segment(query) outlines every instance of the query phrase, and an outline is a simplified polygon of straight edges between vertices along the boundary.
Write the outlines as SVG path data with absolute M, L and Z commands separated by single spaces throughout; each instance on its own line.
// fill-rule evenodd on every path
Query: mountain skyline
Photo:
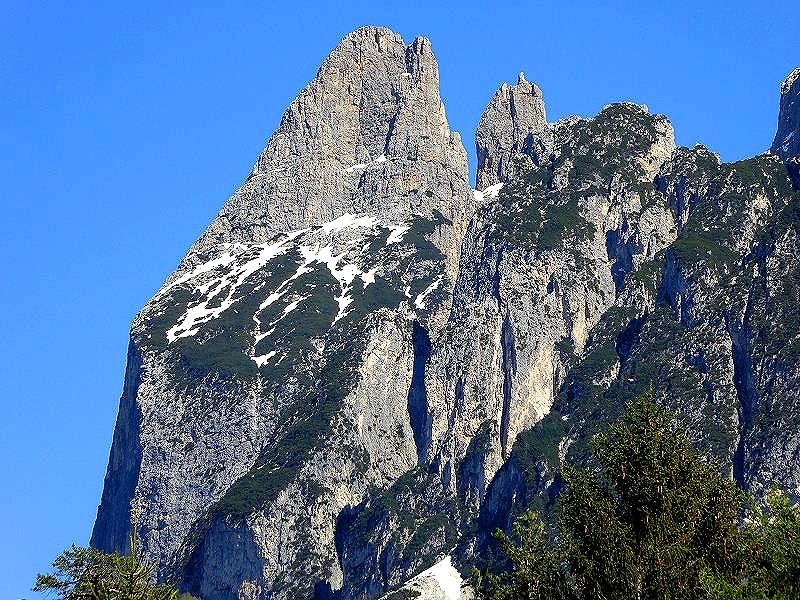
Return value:
M 201 223 L 207 221 L 210 215 L 217 211 L 215 207 L 211 212 L 209 212 L 204 215 L 197 215 L 195 223 L 199 222 Z M 497 86 L 492 85 L 494 86 L 487 88 L 487 90 L 481 94 L 478 94 L 480 102 L 483 102 L 485 96 L 488 96 L 489 90 L 493 89 Z M 465 145 L 470 146 L 469 139 L 470 137 L 468 133 L 466 128 L 462 128 L 462 134 L 464 134 Z M 129 318 L 135 311 L 137 307 L 134 307 L 128 314 L 124 315 L 117 315 L 117 318 L 124 320 Z M 538 83 L 542 82 L 532 74 L 530 68 L 525 69 L 530 79 L 535 81 Z M 551 93 L 544 84 L 543 87 L 545 95 L 545 99 L 548 100 L 551 98 Z M 774 89 L 770 91 L 772 91 L 772 114 L 775 115 L 775 98 Z M 766 148 L 769 144 L 771 140 L 771 133 L 763 142 L 763 147 Z M 218 208 L 220 204 L 220 197 L 218 197 L 214 200 L 209 202 L 212 203 Z M 451 127 L 456 128 L 452 126 L 452 117 L 450 105 L 453 104 L 450 100 L 448 103 L 448 110 L 451 112 L 447 115 L 451 118 Z M 184 248 L 188 246 L 185 242 L 173 242 L 176 248 L 182 244 Z M 135 304 L 137 305 L 141 303 L 141 300 L 134 300 L 129 302 L 129 307 Z M 433 40 L 435 48 L 437 48 L 442 44 L 436 39 Z M 775 80 L 781 80 L 787 73 L 781 73 L 776 76 L 778 78 Z M 108 420 L 108 415 L 114 410 L 109 408 L 106 412 L 106 423 Z M 329 40 L 328 47 L 332 47 L 335 43 L 335 40 Z M 238 169 L 240 179 L 242 173 L 241 164 L 237 167 Z M 474 169 L 475 162 L 470 159 L 470 168 Z M 44 564 L 40 564 L 36 567 L 41 570 L 46 566 Z M 106 403 L 110 406 L 113 405 L 113 401 L 109 399 Z M 245 164 L 252 160 L 252 155 L 246 160 Z M 125 213 L 119 215 L 119 219 L 125 218 Z M 96 457 L 98 462 L 102 462 L 102 457 Z M 647 98 L 636 99 L 642 101 L 647 102 Z M 262 138 L 265 134 L 266 130 L 260 134 Z M 180 254 L 180 250 L 173 255 L 176 256 Z M 167 262 L 170 264 L 174 263 L 174 258 L 171 258 L 172 263 Z M 108 430 L 108 426 L 104 426 L 104 430 Z M 790 70 L 793 65 L 789 65 L 789 70 Z M 81 512 L 86 512 L 85 507 Z M 678 132 L 678 136 L 680 140 L 680 132 Z M 136 255 L 130 254 L 128 256 L 134 256 Z M 98 446 L 102 446 L 104 444 L 98 444 Z M 499 81 L 495 81 L 495 84 L 500 82 Z M 112 396 L 116 395 L 116 391 Z M 8 437 L 5 439 L 13 439 Z M 300 85 L 296 87 L 299 89 Z M 277 119 L 274 116 L 273 119 Z M 675 129 L 678 129 L 677 125 Z M 6 397 L 4 394 L 4 399 Z M 324 52 L 321 54 L 324 55 Z M 222 197 L 224 197 L 224 193 Z M 195 228 L 197 227 L 195 224 Z M 65 544 L 61 544 L 62 546 Z M 548 104 L 549 107 L 549 101 Z M 773 119 L 774 122 L 774 116 Z
M 366 25 L 344 36 L 285 112 L 250 173 L 132 324 L 125 381 L 92 546 L 125 554 L 134 531 L 145 557 L 156 565 L 156 577 L 205 600 L 366 599 L 401 590 L 417 574 L 439 563 L 463 580 L 491 549 L 491 533 L 530 505 L 546 510 L 561 488 L 560 470 L 583 463 L 592 438 L 648 388 L 686 426 L 696 447 L 710 454 L 744 491 L 759 496 L 776 484 L 794 499 L 800 480 L 796 423 L 800 415 L 800 379 L 797 369 L 797 204 L 800 68 L 782 83 L 777 134 L 770 153 L 726 164 L 703 146 L 677 147 L 671 121 L 633 102 L 606 105 L 595 117 L 548 121 L 541 90 L 520 74 L 515 85 L 502 84 L 481 116 L 476 136 L 479 190 L 472 190 L 461 135 L 450 129 L 440 91 L 440 69 L 428 37 L 407 42 L 388 28 Z M 441 600 L 448 592 L 429 592 L 424 600 Z

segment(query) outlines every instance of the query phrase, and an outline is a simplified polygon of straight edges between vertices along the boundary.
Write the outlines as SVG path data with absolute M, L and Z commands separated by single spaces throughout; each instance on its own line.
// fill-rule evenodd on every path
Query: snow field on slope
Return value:
M 381 224 L 371 216 L 357 216 L 346 213 L 335 219 L 319 226 L 283 234 L 266 244 L 222 244 L 220 255 L 182 275 L 158 292 L 154 298 L 161 298 L 174 287 L 181 286 L 200 294 L 202 299 L 189 305 L 183 314 L 167 332 L 167 342 L 171 343 L 180 338 L 195 336 L 203 325 L 210 323 L 232 307 L 242 296 L 241 287 L 251 275 L 268 267 L 274 259 L 289 252 L 296 252 L 302 258 L 294 273 L 272 289 L 263 289 L 263 284 L 251 292 L 262 291 L 268 294 L 253 316 L 254 328 L 253 334 L 256 344 L 273 333 L 277 324 L 301 305 L 307 296 L 292 297 L 292 284 L 301 276 L 312 271 L 315 265 L 324 265 L 339 284 L 340 293 L 335 297 L 338 307 L 334 323 L 348 313 L 353 302 L 352 292 L 354 279 L 359 278 L 365 288 L 374 283 L 379 266 L 366 269 L 356 263 L 363 263 L 364 253 L 371 245 L 354 230 L 367 230 L 376 234 L 380 229 L 388 230 L 385 246 L 400 243 L 411 226 L 403 224 Z M 285 298 L 291 300 L 277 319 L 263 324 L 259 315 L 267 307 Z M 418 308 L 424 308 L 424 297 L 439 284 L 435 283 L 417 297 L 414 304 Z M 275 355 L 275 350 L 252 358 L 260 367 Z M 355 251 L 356 256 L 349 261 L 345 258 Z M 343 240 L 341 233 L 346 232 Z

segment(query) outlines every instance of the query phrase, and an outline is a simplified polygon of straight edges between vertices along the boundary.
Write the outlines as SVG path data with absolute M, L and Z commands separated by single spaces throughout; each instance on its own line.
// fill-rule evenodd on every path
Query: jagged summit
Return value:
M 476 189 L 483 190 L 493 185 L 506 182 L 514 176 L 514 158 L 520 154 L 530 155 L 536 160 L 546 155 L 551 144 L 551 135 L 546 118 L 545 106 L 541 90 L 534 84 L 525 79 L 524 73 L 520 73 L 516 85 L 510 86 L 505 83 L 498 89 L 481 118 L 476 135 L 477 166 Z
M 198 254 L 203 261 L 212 249 L 222 243 L 265 241 L 279 231 L 295 230 L 328 222 L 345 213 L 368 213 L 388 222 L 406 219 L 412 212 L 428 214 L 437 209 L 450 219 L 467 220 L 469 198 L 460 189 L 444 195 L 425 196 L 425 192 L 439 188 L 439 182 L 467 172 L 466 156 L 459 134 L 450 132 L 439 92 L 439 70 L 429 40 L 420 36 L 407 46 L 401 36 L 383 27 L 363 27 L 347 35 L 328 56 L 314 78 L 290 105 L 243 186 L 228 200 L 223 209 L 190 251 L 185 267 L 196 266 Z

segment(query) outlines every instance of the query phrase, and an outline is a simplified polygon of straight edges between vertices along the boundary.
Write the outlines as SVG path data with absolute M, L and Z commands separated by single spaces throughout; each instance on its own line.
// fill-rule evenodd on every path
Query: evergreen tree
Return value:
M 564 468 L 565 489 L 559 499 L 553 539 L 549 541 L 543 525 L 536 515 L 528 511 L 515 525 L 512 537 L 496 531 L 500 551 L 509 559 L 507 572 L 476 574 L 476 592 L 479 599 L 613 599 L 660 600 L 710 598 L 728 599 L 761 598 L 800 598 L 797 587 L 800 544 L 800 520 L 785 498 L 776 495 L 768 514 L 757 516 L 748 526 L 741 523 L 742 514 L 753 505 L 732 481 L 720 475 L 719 465 L 694 449 L 685 433 L 648 393 L 632 402 L 624 416 L 594 442 L 594 464 L 582 469 Z
M 772 489 L 767 497 L 767 507 L 765 511 L 756 509 L 744 528 L 748 541 L 747 552 L 751 558 L 749 569 L 738 578 L 732 578 L 708 571 L 702 574 L 701 581 L 708 598 L 715 600 L 795 600 L 800 598 L 800 506 L 790 506 L 789 500 L 778 489 Z
M 136 536 L 132 534 L 130 542 L 130 554 L 105 553 L 93 548 L 84 548 L 73 545 L 53 561 L 54 573 L 37 575 L 33 591 L 54 593 L 63 600 L 191 600 L 192 596 L 179 593 L 177 589 L 168 585 L 153 585 L 154 566 L 143 560 L 138 550 Z

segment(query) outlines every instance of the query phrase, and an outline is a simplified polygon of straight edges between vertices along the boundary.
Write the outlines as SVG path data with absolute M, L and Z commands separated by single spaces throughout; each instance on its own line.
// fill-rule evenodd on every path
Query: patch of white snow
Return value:
M 481 192 L 484 198 L 496 198 L 500 191 L 503 186 L 503 183 L 498 183 L 488 187 Z
M 253 357 L 252 360 L 260 367 L 264 365 L 271 358 L 277 354 L 277 351 L 274 350 L 269 352 L 265 355 Z
M 341 230 L 346 228 L 365 227 L 373 227 L 377 222 L 377 220 L 368 216 L 357 217 L 348 213 L 345 213 L 334 220 L 322 225 L 322 230 L 327 233 Z
M 238 245 L 248 249 L 228 259 L 227 252 L 218 258 L 202 265 L 172 284 L 185 283 L 201 274 L 214 269 L 224 264 L 229 264 L 247 252 L 255 251 L 253 257 L 241 264 L 224 275 L 218 289 L 223 290 L 227 288 L 227 296 L 213 308 L 208 306 L 212 299 L 216 300 L 217 294 L 211 297 L 207 297 L 204 301 L 188 308 L 185 314 L 167 333 L 169 343 L 181 337 L 193 336 L 197 333 L 196 326 L 211 319 L 215 319 L 233 304 L 235 294 L 239 286 L 251 275 L 263 267 L 271 260 L 287 250 L 290 242 L 308 230 L 293 231 L 272 244 L 259 244 L 250 246 Z M 208 283 L 195 287 L 197 290 L 208 286 Z M 209 267 L 211 263 L 215 264 Z
M 371 284 L 375 282 L 375 276 L 377 271 L 379 267 L 377 266 L 369 270 L 360 274 L 360 278 L 361 278 L 364 284 L 364 288 Z
M 387 245 L 396 243 L 401 241 L 404 235 L 410 228 L 410 226 L 404 225 L 394 225 L 389 227 L 391 232 L 387 239 Z
M 435 582 L 444 595 L 447 600 L 459 600 L 461 593 L 462 580 L 460 574 L 452 564 L 451 556 L 447 556 L 428 569 L 422 572 L 408 581 L 404 588 L 414 588 L 426 586 L 425 583 L 431 581 Z
M 432 283 L 421 293 L 415 298 L 414 304 L 417 309 L 425 309 L 425 298 L 442 283 L 442 276 L 440 276 Z

